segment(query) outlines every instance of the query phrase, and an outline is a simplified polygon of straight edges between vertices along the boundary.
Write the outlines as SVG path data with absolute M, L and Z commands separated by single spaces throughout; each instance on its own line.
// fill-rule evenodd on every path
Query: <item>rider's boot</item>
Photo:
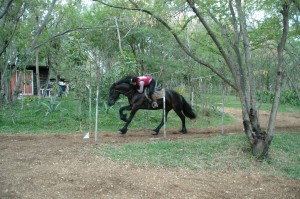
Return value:
M 151 96 L 152 100 L 152 108 L 157 108 L 158 106 L 156 97 L 153 93 Z

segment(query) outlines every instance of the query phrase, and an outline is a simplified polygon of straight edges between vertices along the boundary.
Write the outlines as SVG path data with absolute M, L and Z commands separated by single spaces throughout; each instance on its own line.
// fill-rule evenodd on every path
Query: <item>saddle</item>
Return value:
M 161 88 L 155 87 L 154 94 L 155 95 L 157 99 L 162 99 L 164 96 L 164 88 Z M 147 86 L 144 91 L 144 93 L 146 97 L 150 102 L 151 100 L 151 98 L 149 94 L 149 89 Z

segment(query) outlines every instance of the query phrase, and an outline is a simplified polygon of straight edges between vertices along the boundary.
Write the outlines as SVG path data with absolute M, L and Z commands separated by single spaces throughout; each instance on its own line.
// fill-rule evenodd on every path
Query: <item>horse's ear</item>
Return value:
M 109 89 L 111 90 L 112 89 L 115 87 L 115 83 L 113 83 L 110 87 Z

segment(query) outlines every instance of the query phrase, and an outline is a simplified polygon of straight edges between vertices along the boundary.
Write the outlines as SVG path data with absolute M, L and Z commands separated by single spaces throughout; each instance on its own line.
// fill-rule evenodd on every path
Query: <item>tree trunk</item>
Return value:
M 282 32 L 281 39 L 277 47 L 277 56 L 278 54 L 277 61 L 277 74 L 275 92 L 275 96 L 270 115 L 268 127 L 268 133 L 266 141 L 268 145 L 270 145 L 273 137 L 275 126 L 277 111 L 280 100 L 281 90 L 283 78 L 283 63 L 284 65 L 283 58 L 283 53 L 288 34 L 289 28 L 289 12 L 290 6 L 288 1 L 285 1 L 282 6 L 281 15 L 282 13 L 283 19 L 283 27 Z
M 36 49 L 36 76 L 37 90 L 37 94 L 39 99 L 41 98 L 40 85 L 40 81 L 39 66 L 38 53 L 38 49 Z
M 114 17 L 115 22 L 117 30 L 117 34 L 119 43 L 119 48 L 121 54 L 123 52 L 122 47 L 122 43 L 119 29 L 118 22 L 116 17 Z
M 6 72 L 9 64 L 8 63 L 7 61 L 6 63 L 3 70 L 1 71 L 0 84 L 0 109 L 3 106 L 5 97 L 9 97 L 6 95 L 9 95 L 10 92 L 7 92 L 8 88 L 7 90 L 8 84 L 10 84 L 10 80 L 9 82 L 7 76 Z
M 244 76 L 242 80 L 243 84 L 245 84 L 242 90 L 245 94 L 244 102 L 247 106 L 242 106 L 244 114 L 242 115 L 248 115 L 245 117 L 243 117 L 243 121 L 245 132 L 248 137 L 251 133 L 252 138 L 249 139 L 252 147 L 253 154 L 258 155 L 263 154 L 267 147 L 264 143 L 265 134 L 261 129 L 256 106 L 256 85 L 254 77 L 252 61 L 251 55 L 250 44 L 247 28 L 246 20 L 245 15 L 242 9 L 242 5 L 241 0 L 236 0 L 236 10 L 237 10 L 241 34 L 243 41 L 244 62 L 245 66 L 244 67 L 247 72 L 243 74 Z
M 19 74 L 16 73 L 17 77 L 17 81 L 15 85 L 14 89 L 12 93 L 12 102 L 15 103 L 17 101 L 19 92 L 20 92 L 20 86 L 24 85 L 24 73 L 23 69 L 19 71 Z M 17 69 L 16 72 L 18 71 Z

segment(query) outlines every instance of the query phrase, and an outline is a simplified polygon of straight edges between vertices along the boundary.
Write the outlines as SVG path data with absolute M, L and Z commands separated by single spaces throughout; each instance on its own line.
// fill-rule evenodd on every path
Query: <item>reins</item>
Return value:
M 133 91 L 135 90 L 131 89 L 128 91 L 124 93 L 120 90 L 115 89 L 115 91 L 116 91 L 124 95 L 126 95 Z

